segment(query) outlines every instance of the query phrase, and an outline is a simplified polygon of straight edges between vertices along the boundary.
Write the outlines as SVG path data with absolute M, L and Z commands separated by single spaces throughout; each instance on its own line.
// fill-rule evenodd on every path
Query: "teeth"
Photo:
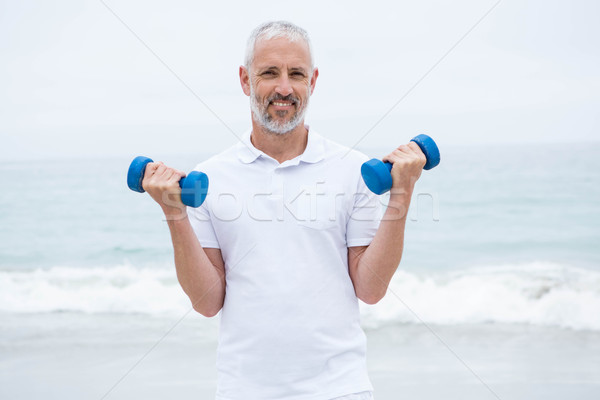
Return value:
M 291 105 L 290 103 L 274 102 L 273 103 L 274 105 L 279 106 L 287 106 Z

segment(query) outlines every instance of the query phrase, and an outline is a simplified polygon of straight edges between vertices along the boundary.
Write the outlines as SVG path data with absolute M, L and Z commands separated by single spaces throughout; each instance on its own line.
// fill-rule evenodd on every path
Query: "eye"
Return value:
M 265 71 L 260 75 L 265 76 L 274 76 L 275 74 L 274 72 L 269 70 L 270 71 Z

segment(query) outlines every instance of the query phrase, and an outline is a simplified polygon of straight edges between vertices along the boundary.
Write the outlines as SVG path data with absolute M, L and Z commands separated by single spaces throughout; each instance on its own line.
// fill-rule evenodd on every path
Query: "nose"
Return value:
M 289 78 L 286 74 L 282 74 L 278 80 L 276 89 L 275 89 L 277 93 L 283 96 L 287 96 L 293 93 L 293 91 L 291 83 Z

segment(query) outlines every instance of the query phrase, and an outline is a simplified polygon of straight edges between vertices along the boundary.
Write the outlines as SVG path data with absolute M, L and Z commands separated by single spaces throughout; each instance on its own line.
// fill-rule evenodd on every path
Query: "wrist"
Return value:
M 177 221 L 186 220 L 188 216 L 187 215 L 187 207 L 185 206 L 180 207 L 182 208 L 176 207 L 163 207 L 163 211 L 165 218 L 166 221 Z
M 407 208 L 412 198 L 413 190 L 413 186 L 410 187 L 392 187 L 390 190 L 390 202 L 401 203 L 406 203 Z
M 411 191 L 395 188 L 390 189 L 390 196 L 389 200 L 384 216 L 384 220 L 405 220 L 407 216 L 412 194 L 412 189 Z

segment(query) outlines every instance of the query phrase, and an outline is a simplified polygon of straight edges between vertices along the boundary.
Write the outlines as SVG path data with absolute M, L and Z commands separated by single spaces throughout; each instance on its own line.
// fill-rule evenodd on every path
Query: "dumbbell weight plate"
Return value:
M 209 182 L 208 177 L 205 173 L 197 171 L 193 171 L 179 181 L 179 184 L 182 190 L 181 195 L 181 201 L 186 205 L 192 207 L 199 207 L 204 201 L 207 194 Z
M 148 163 L 153 162 L 153 160 L 147 157 L 141 156 L 137 156 L 131 163 L 127 175 L 127 181 L 128 187 L 132 190 L 140 193 L 144 193 L 145 191 L 142 186 L 145 169 Z
M 379 195 L 384 193 L 392 187 L 392 177 L 390 173 L 392 164 L 388 162 L 385 163 L 378 159 L 374 158 L 362 164 L 361 169 L 361 174 L 366 185 L 372 192 Z
M 433 139 L 427 135 L 421 134 L 410 140 L 417 144 L 426 157 L 427 161 L 423 169 L 428 170 L 433 168 L 437 166 L 440 162 L 440 154 L 439 149 Z

